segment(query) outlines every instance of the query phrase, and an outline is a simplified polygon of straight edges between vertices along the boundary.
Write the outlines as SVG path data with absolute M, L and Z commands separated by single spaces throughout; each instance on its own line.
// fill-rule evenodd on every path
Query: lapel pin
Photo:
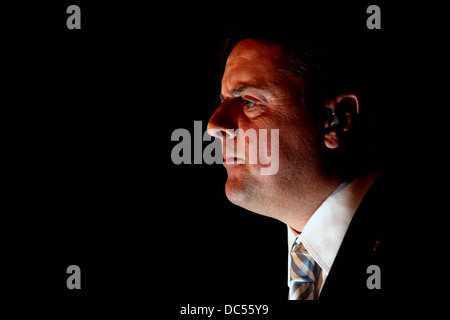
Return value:
M 377 247 L 380 246 L 381 246 L 381 239 L 379 239 L 375 241 L 375 245 L 373 247 L 373 251 L 376 251 Z

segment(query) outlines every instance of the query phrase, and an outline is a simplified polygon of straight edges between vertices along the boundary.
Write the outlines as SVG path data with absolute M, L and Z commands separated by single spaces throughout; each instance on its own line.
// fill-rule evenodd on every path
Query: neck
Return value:
M 286 224 L 298 233 L 301 233 L 304 227 L 311 217 L 332 192 L 335 191 L 344 180 L 337 177 L 328 177 L 328 179 L 320 180 L 320 183 L 316 183 L 313 187 L 311 187 L 306 190 L 302 190 L 301 197 L 297 197 L 290 205 L 289 207 L 284 208 L 283 212 L 280 211 L 280 220 Z

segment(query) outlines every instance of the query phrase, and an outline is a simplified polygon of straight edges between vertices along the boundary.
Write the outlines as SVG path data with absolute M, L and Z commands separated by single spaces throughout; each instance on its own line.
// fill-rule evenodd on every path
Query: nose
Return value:
M 225 137 L 228 139 L 234 139 L 234 132 L 237 127 L 237 116 L 236 108 L 234 108 L 232 101 L 227 101 L 230 99 L 225 99 L 221 104 L 215 111 L 208 122 L 207 129 L 208 134 L 216 138 L 222 139 Z M 231 129 L 233 130 L 226 130 Z

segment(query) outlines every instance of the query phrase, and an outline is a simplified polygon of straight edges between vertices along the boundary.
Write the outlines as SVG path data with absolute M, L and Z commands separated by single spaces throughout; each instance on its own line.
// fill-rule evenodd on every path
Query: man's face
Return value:
M 276 45 L 264 44 L 255 40 L 247 39 L 238 43 L 228 58 L 222 80 L 221 97 L 222 102 L 210 119 L 208 126 L 208 132 L 219 131 L 223 134 L 214 134 L 222 140 L 224 164 L 227 170 L 226 195 L 230 201 L 251 211 L 278 218 L 277 214 L 285 207 L 292 206 L 296 198 L 306 195 L 310 189 L 315 187 L 315 179 L 321 174 L 320 163 L 320 146 L 319 131 L 312 121 L 310 111 L 303 105 L 302 92 L 303 84 L 296 78 L 286 73 L 287 62 L 282 48 Z M 249 129 L 254 129 L 259 141 L 261 133 L 260 129 L 268 129 L 267 146 L 260 146 L 268 150 L 261 150 L 259 145 L 250 145 L 250 139 L 239 138 Z M 278 152 L 278 157 L 270 157 L 279 161 L 279 167 L 275 175 L 261 175 L 261 169 L 268 166 L 259 155 L 270 155 L 271 152 Z M 279 145 L 271 146 L 270 129 L 279 129 Z M 258 161 L 254 164 L 248 163 L 252 147 L 258 147 Z M 236 129 L 243 130 L 236 134 Z M 227 128 L 232 130 L 225 134 Z

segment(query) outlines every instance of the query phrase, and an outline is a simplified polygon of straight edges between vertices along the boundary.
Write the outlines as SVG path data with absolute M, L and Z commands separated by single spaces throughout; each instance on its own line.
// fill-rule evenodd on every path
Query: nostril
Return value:
M 208 125 L 207 132 L 208 134 L 213 137 L 218 138 L 222 138 L 223 136 L 223 131 L 217 128 L 209 128 L 209 126 Z
M 226 130 L 222 132 L 224 132 L 227 139 L 234 139 L 236 136 L 236 131 L 233 129 L 224 129 Z

